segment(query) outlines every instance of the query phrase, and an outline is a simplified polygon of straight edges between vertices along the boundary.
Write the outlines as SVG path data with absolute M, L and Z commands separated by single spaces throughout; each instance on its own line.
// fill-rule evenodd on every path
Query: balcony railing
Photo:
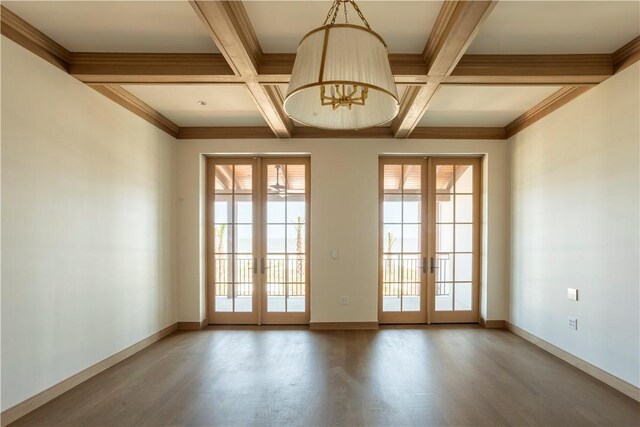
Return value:
M 416 255 L 402 256 L 399 254 L 384 254 L 382 262 L 383 264 L 383 296 L 420 296 L 422 265 L 420 258 Z M 449 291 L 445 285 L 439 282 L 444 281 L 446 273 L 450 267 L 450 260 L 440 256 L 437 260 L 437 264 L 435 272 L 436 276 L 436 296 L 449 295 Z
M 304 296 L 306 289 L 305 277 L 306 273 L 305 256 L 296 254 L 287 257 L 267 259 L 267 263 L 265 268 L 267 277 L 267 295 L 272 296 Z M 215 263 L 215 286 L 216 296 L 226 296 L 230 298 L 233 294 L 233 283 L 235 283 L 235 296 L 251 296 L 253 292 L 253 258 L 241 258 L 236 254 L 234 278 L 231 273 L 231 255 L 217 255 Z

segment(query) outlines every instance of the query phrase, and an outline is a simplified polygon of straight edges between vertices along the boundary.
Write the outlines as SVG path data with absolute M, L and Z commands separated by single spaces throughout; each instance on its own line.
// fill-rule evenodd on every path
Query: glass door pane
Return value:
M 264 272 L 263 323 L 308 323 L 308 206 L 308 159 L 285 158 L 287 159 L 263 159 L 264 192 L 266 197 L 265 209 L 264 252 L 262 260 Z
M 214 323 L 254 323 L 258 320 L 254 295 L 255 267 L 256 262 L 254 237 L 255 231 L 255 178 L 254 173 L 255 161 L 235 159 L 210 159 L 208 170 L 210 208 L 209 213 L 210 242 L 208 251 L 210 260 L 209 273 L 209 322 Z
M 477 306 L 479 239 L 479 159 L 430 159 L 431 184 L 431 205 L 433 221 L 431 226 L 433 239 L 430 245 L 432 255 L 431 282 L 433 286 L 433 300 L 431 318 L 431 322 L 476 322 L 478 314 Z
M 381 224 L 380 249 L 380 323 L 405 323 L 426 321 L 426 310 L 423 296 L 423 263 L 424 259 L 423 218 L 424 214 L 423 201 L 423 181 L 424 161 L 420 159 L 405 159 L 381 158 L 380 194 L 381 202 L 380 217 Z

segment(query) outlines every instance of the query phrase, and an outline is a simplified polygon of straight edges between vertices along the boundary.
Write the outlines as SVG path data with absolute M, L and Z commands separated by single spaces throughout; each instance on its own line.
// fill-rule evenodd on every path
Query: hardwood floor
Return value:
M 504 425 L 525 426 L 638 426 L 640 422 L 640 404 L 509 332 L 470 326 L 396 328 L 362 331 L 330 331 L 314 332 L 301 328 L 208 328 L 202 331 L 176 333 L 80 385 L 16 422 L 12 426 L 52 425 L 69 426 L 211 426 L 363 425 L 474 426 Z

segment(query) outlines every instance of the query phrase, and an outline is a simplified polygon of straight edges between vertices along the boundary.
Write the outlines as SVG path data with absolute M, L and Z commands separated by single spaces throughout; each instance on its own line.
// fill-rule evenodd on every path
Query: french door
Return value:
M 207 307 L 209 324 L 306 324 L 309 320 L 309 158 L 208 158 L 207 164 Z
M 410 158 L 386 157 L 380 159 L 380 208 L 379 265 L 379 323 L 465 323 L 478 322 L 480 223 L 480 160 L 476 158 Z

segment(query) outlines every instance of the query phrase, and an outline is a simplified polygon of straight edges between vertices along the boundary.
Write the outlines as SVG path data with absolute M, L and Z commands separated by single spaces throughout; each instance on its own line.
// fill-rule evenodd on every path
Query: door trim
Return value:
M 205 196 L 205 245 L 206 255 L 205 276 L 206 282 L 205 291 L 207 320 L 208 324 L 266 325 L 309 324 L 311 311 L 310 302 L 311 265 L 310 244 L 311 216 L 311 171 L 310 156 L 264 157 L 247 156 L 241 157 L 205 156 L 206 171 Z M 266 279 L 260 268 L 261 258 L 266 258 L 266 232 L 267 212 L 266 207 L 267 199 L 266 184 L 267 164 L 305 164 L 305 260 L 305 312 L 267 313 L 265 293 Z M 215 211 L 214 207 L 215 193 L 215 164 L 236 165 L 253 165 L 252 179 L 253 218 L 253 254 L 258 268 L 253 270 L 253 312 L 215 312 L 215 236 Z
M 481 280 L 482 194 L 482 177 L 483 157 L 474 156 L 446 157 L 435 157 L 379 156 L 378 209 L 378 318 L 380 324 L 459 323 L 478 323 L 480 319 Z M 383 303 L 384 221 L 383 214 L 384 192 L 384 166 L 390 164 L 422 164 L 422 177 L 421 204 L 422 208 L 421 247 L 423 256 L 427 261 L 427 273 L 422 275 L 421 286 L 422 286 L 421 303 L 425 312 L 383 312 Z M 472 290 L 473 308 L 469 311 L 435 311 L 435 274 L 431 272 L 430 261 L 433 256 L 435 260 L 436 194 L 435 168 L 436 164 L 470 165 L 474 166 L 473 179 L 473 229 Z

